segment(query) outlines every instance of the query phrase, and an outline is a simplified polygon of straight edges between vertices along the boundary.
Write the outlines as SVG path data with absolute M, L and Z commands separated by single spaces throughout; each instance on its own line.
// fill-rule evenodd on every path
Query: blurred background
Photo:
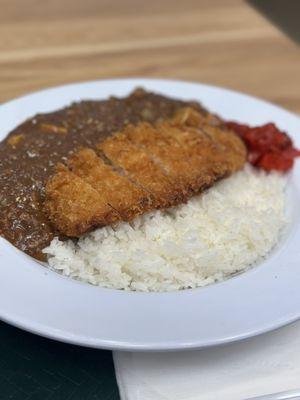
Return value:
M 72 82 L 117 77 L 156 77 L 194 81 L 218 85 L 255 95 L 276 103 L 292 111 L 300 113 L 300 32 L 299 28 L 300 2 L 296 0 L 186 0 L 182 1 L 165 0 L 0 0 L 0 103 L 32 91 Z M 87 400 L 91 399 L 112 400 L 119 398 L 115 380 L 113 364 L 110 352 L 91 350 L 57 343 L 34 336 L 0 322 L 0 399 L 45 400 Z
M 300 60 L 299 48 L 296 42 L 299 29 L 300 2 L 296 0 L 187 0 L 183 1 L 169 0 L 23 0 L 0 0 L 0 101 L 2 102 L 25 93 L 46 87 L 70 82 L 104 78 L 141 76 L 170 78 L 196 81 L 229 87 L 265 98 L 295 111 L 300 112 L 299 74 Z

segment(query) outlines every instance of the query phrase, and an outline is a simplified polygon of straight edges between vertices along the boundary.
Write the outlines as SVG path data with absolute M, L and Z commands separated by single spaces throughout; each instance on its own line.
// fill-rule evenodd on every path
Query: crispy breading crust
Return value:
M 150 192 L 154 199 L 154 208 L 165 208 L 182 202 L 181 192 L 176 187 L 175 183 L 171 181 L 159 166 L 149 157 L 145 151 L 141 149 L 133 143 L 129 141 L 126 134 L 127 130 L 125 130 L 124 134 L 121 133 L 113 137 L 106 140 L 97 146 L 105 155 L 108 158 L 116 165 L 124 169 L 129 176 L 146 190 Z
M 121 220 L 128 221 L 149 210 L 173 206 L 186 201 L 189 197 L 206 189 L 222 178 L 243 167 L 246 160 L 246 150 L 242 140 L 232 132 L 224 128 L 217 119 L 202 115 L 192 109 L 186 108 L 177 113 L 171 121 L 160 122 L 153 126 L 148 123 L 141 123 L 136 126 L 129 126 L 123 131 L 97 145 L 96 153 L 93 149 L 81 149 L 68 160 L 67 167 L 59 166 L 57 173 L 47 182 L 45 207 L 51 221 L 60 232 L 67 236 L 79 236 L 85 232 L 98 226 L 109 225 Z
M 94 150 L 85 148 L 80 150 L 69 159 L 67 164 L 70 170 L 92 186 L 105 200 L 109 204 L 120 214 L 122 220 L 128 221 L 148 210 L 153 208 L 153 200 L 150 195 L 146 191 L 135 185 L 127 178 L 114 171 L 111 166 L 105 165 L 101 158 L 99 158 Z
M 230 130 L 223 125 L 222 121 L 213 116 L 209 115 L 206 116 L 197 112 L 191 108 L 187 107 L 181 109 L 176 112 L 172 120 L 172 124 L 179 127 L 186 126 L 191 133 L 193 129 L 195 133 L 201 133 L 211 140 L 215 147 L 214 157 L 222 157 L 222 163 L 227 165 L 230 169 L 231 173 L 239 169 L 244 165 L 246 156 L 246 148 L 243 142 L 236 133 Z
M 97 226 L 101 226 L 112 223 L 119 219 L 119 215 L 109 206 L 100 194 L 81 178 L 71 172 L 63 166 L 59 165 L 57 173 L 49 180 L 46 186 L 46 193 L 45 209 L 57 229 L 65 235 L 70 237 L 75 236 L 79 236 Z
M 224 126 L 223 122 L 216 117 L 209 114 L 205 116 L 205 115 L 199 113 L 191 108 L 187 107 L 181 109 L 176 112 L 172 120 L 172 124 L 181 127 L 184 125 L 191 133 L 193 129 L 196 134 L 201 133 L 206 136 L 210 140 L 214 147 L 213 157 L 217 160 L 218 156 L 220 160 L 219 171 L 223 168 L 229 169 L 229 174 L 234 172 L 242 168 L 245 162 L 247 150 L 244 143 L 236 133 Z
M 163 135 L 159 130 L 148 123 L 142 123 L 135 127 L 127 128 L 126 133 L 129 140 L 141 147 L 156 160 L 163 167 L 166 172 L 173 180 L 178 182 L 182 192 L 185 196 L 189 197 L 191 193 L 190 188 L 190 179 L 187 183 L 187 178 L 189 174 L 190 166 L 189 161 L 179 143 L 170 136 Z
M 185 155 L 185 159 L 189 160 L 189 168 L 185 172 L 187 173 L 185 177 L 186 185 L 189 185 L 193 193 L 197 193 L 208 187 L 221 177 L 227 173 L 227 169 L 223 162 L 224 161 L 216 149 L 215 145 L 200 131 L 196 132 L 193 128 L 186 126 L 184 128 L 170 125 L 170 123 L 162 123 L 156 126 L 165 137 L 170 136 L 177 141 Z

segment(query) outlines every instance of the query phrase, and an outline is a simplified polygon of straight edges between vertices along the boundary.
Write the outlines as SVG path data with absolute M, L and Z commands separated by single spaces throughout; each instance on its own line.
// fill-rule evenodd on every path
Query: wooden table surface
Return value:
M 234 0 L 152 0 L 148 2 L 139 0 L 48 0 L 0 0 L 0 103 L 20 95 L 47 87 L 71 82 L 114 77 L 142 76 L 172 78 L 202 82 L 223 86 L 252 94 L 269 100 L 296 112 L 300 112 L 300 54 L 299 47 L 244 1 Z

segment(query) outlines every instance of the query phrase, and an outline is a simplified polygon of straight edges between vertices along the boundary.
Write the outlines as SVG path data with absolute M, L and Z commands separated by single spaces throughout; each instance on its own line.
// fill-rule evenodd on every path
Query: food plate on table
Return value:
M 202 84 L 150 79 L 118 79 L 72 84 L 33 93 L 0 106 L 1 125 L 0 170 L 1 185 L 0 198 L 0 318 L 8 323 L 49 338 L 91 347 L 126 350 L 176 350 L 206 347 L 236 341 L 272 330 L 297 320 L 300 316 L 300 255 L 298 247 L 300 237 L 299 206 L 300 169 L 298 160 L 300 143 L 300 118 L 272 104 L 237 92 Z

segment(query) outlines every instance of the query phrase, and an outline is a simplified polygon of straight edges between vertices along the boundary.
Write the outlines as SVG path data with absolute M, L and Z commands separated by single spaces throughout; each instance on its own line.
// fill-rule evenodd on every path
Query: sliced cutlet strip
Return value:
M 212 115 L 204 115 L 191 108 L 182 108 L 177 111 L 172 119 L 172 123 L 176 126 L 187 126 L 189 131 L 196 129 L 195 133 L 199 132 L 209 138 L 214 145 L 215 148 L 221 156 L 221 161 L 223 164 L 227 164 L 231 172 L 233 172 L 239 169 L 244 165 L 246 158 L 246 148 L 242 140 L 235 133 L 224 126 L 221 120 L 217 120 L 216 116 L 212 122 Z
M 212 185 L 217 180 L 224 176 L 229 174 L 229 164 L 226 156 L 219 148 L 213 140 L 200 130 L 189 126 L 174 126 L 168 122 L 157 124 L 157 129 L 164 135 L 173 137 L 179 144 L 187 155 L 194 175 L 195 183 L 194 189 L 196 192 L 204 189 Z
M 246 147 L 243 141 L 232 131 L 222 126 L 213 126 L 207 123 L 203 123 L 200 128 L 206 134 L 216 143 L 218 143 L 220 152 L 225 155 L 226 162 L 229 166 L 231 172 L 237 171 L 242 168 L 245 163 L 247 155 Z
M 147 192 L 141 188 L 135 185 L 126 177 L 117 172 L 110 166 L 105 164 L 102 159 L 98 157 L 94 150 L 85 148 L 75 153 L 68 161 L 68 166 L 70 170 L 89 184 L 101 195 L 101 197 L 119 213 L 123 220 L 128 221 L 152 208 L 152 202 L 151 198 Z
M 159 165 L 154 162 L 147 154 L 144 150 L 140 148 L 130 141 L 124 133 L 120 133 L 108 139 L 98 145 L 97 149 L 104 153 L 115 165 L 125 170 L 132 180 L 136 182 L 152 194 L 155 200 L 154 205 L 155 208 L 163 208 L 173 206 L 183 202 L 184 200 L 181 192 L 178 187 L 178 185 L 167 176 Z M 139 129 L 132 127 L 127 129 Z
M 175 138 L 170 135 L 166 135 L 158 126 L 154 127 L 147 123 L 143 123 L 131 129 L 126 128 L 126 134 L 131 141 L 141 146 L 163 165 L 168 174 L 177 182 L 179 183 L 182 189 L 182 193 L 189 197 L 200 189 L 199 187 L 203 186 L 203 177 L 202 177 L 198 167 L 193 164 L 189 158 L 189 155 L 180 143 Z
M 120 215 L 108 205 L 106 199 L 99 192 L 94 189 L 87 182 L 68 170 L 65 166 L 59 165 L 58 169 L 55 175 L 48 181 L 45 189 L 46 191 L 45 209 L 51 221 L 61 234 L 71 237 L 78 237 L 82 234 L 92 229 L 97 226 L 102 226 L 114 223 L 120 219 Z

